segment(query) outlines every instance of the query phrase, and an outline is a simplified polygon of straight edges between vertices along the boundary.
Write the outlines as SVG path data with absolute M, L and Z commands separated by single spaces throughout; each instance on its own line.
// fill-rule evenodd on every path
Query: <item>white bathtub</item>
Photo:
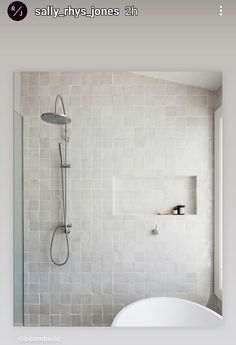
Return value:
M 222 318 L 220 315 L 208 308 L 196 303 L 187 300 L 168 297 L 154 297 L 140 300 L 129 305 L 122 309 L 113 320 L 112 327 L 213 327 L 221 325 Z

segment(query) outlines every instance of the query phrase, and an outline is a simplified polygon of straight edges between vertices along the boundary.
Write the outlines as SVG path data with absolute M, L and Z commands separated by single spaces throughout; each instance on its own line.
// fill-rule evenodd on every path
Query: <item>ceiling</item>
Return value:
M 214 91 L 218 89 L 222 84 L 222 73 L 220 72 L 190 72 L 184 71 L 178 72 L 172 71 L 174 72 L 168 72 L 157 71 L 153 72 L 135 72 L 135 73 L 159 79 L 161 79 L 178 83 L 204 88 Z

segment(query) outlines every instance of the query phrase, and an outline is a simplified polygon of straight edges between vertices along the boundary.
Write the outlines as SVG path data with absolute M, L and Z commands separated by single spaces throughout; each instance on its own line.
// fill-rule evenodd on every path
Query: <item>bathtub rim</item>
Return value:
M 185 328 L 183 327 L 190 328 L 200 328 L 215 327 L 219 327 L 223 324 L 222 323 L 218 325 L 194 326 L 142 326 L 116 326 L 117 321 L 122 314 L 128 309 L 132 306 L 136 305 L 137 304 L 141 304 L 145 301 L 149 300 L 150 302 L 151 300 L 164 299 L 182 301 L 187 304 L 191 304 L 198 307 L 199 309 L 203 309 L 207 311 L 209 313 L 215 316 L 219 321 L 223 321 L 223 316 L 219 314 L 213 310 L 199 303 L 182 298 L 174 297 L 167 297 L 161 296 L 159 297 L 150 297 L 141 299 L 131 303 L 127 305 L 117 313 L 117 314 L 114 318 L 111 325 L 111 328 L 141 328 L 149 328 L 147 327 L 154 328 Z

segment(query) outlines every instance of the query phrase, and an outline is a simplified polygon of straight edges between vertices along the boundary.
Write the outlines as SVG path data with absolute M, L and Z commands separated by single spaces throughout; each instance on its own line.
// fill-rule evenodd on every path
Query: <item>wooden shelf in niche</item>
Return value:
M 185 211 L 185 215 L 197 215 L 197 176 L 170 176 L 148 177 L 135 177 L 129 176 L 127 177 L 113 176 L 113 215 L 118 216 L 133 215 L 133 216 L 153 214 L 170 210 L 177 205 L 182 204 L 186 206 Z M 164 215 L 171 217 L 175 217 L 172 215 Z M 182 216 L 174 216 L 178 218 Z
M 172 217 L 179 218 L 181 219 L 183 217 L 190 217 L 197 216 L 196 212 L 195 214 L 191 214 L 177 215 L 170 214 L 160 215 L 157 214 L 158 217 L 169 217 L 174 218 Z

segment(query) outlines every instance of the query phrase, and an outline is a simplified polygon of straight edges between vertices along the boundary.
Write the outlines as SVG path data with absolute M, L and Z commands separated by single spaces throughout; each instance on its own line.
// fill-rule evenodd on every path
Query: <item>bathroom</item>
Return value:
M 222 104 L 222 73 L 206 72 L 93 72 L 24 72 L 15 74 L 15 108 L 19 109 L 16 115 L 22 128 L 22 176 L 23 206 L 17 217 L 22 217 L 21 238 L 18 227 L 13 228 L 16 241 L 15 259 L 19 266 L 24 250 L 24 267 L 14 279 L 23 284 L 19 319 L 14 324 L 28 326 L 44 326 L 109 327 L 118 313 L 126 306 L 140 300 L 156 297 L 171 297 L 191 301 L 222 314 L 221 296 L 216 291 L 215 278 L 217 244 L 215 240 L 216 219 L 219 214 L 216 174 L 216 145 L 220 144 L 216 136 L 216 113 Z M 56 125 L 44 120 L 42 115 L 50 113 L 65 114 L 71 121 L 65 126 Z M 65 232 L 61 226 L 55 231 L 63 222 L 67 224 Z M 24 242 L 19 249 L 19 238 Z M 66 162 L 64 156 L 66 147 Z

